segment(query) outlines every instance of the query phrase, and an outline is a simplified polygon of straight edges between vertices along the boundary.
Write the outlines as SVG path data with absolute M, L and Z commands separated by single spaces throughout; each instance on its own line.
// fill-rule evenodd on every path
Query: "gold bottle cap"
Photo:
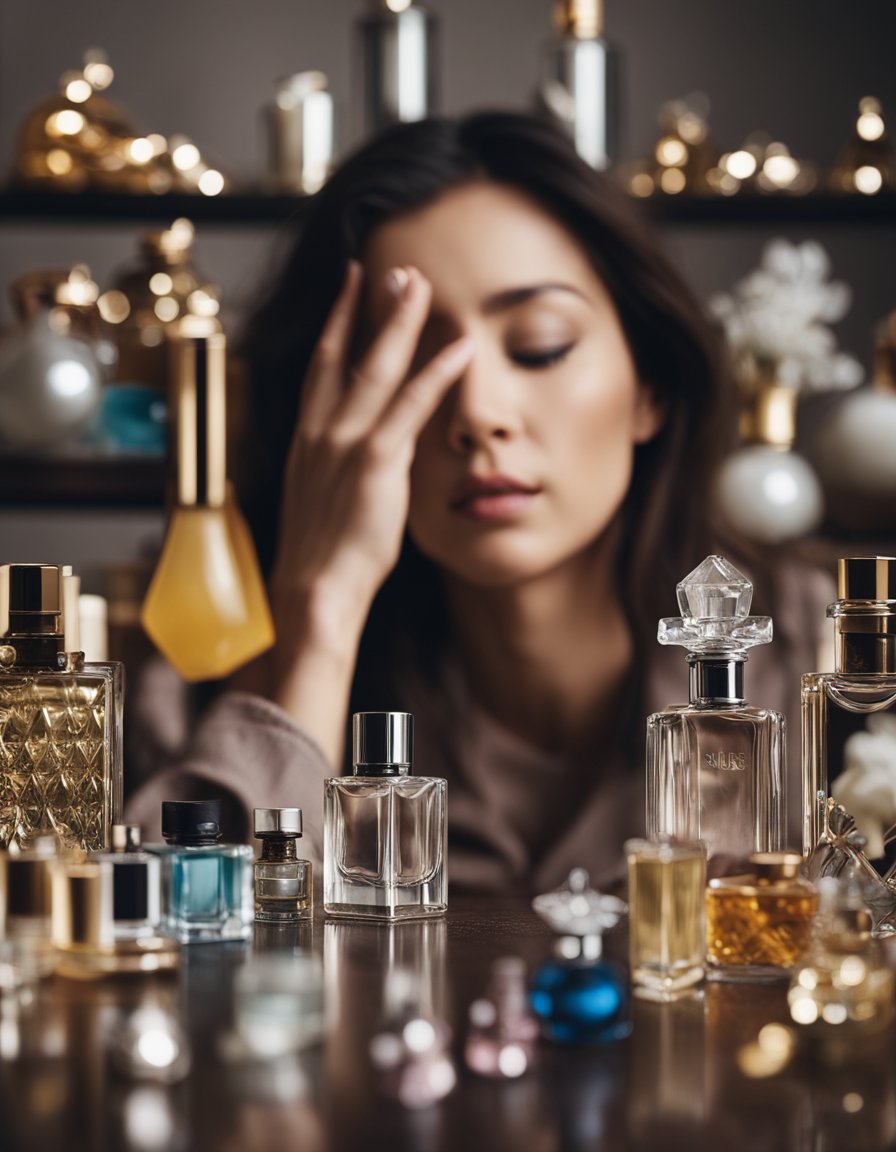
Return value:
M 603 31 L 603 0 L 556 0 L 554 8 L 554 25 L 560 33 L 578 39 L 595 39 L 601 36 Z
M 93 861 L 84 863 L 59 863 L 52 869 L 52 938 L 54 946 L 67 950 L 91 949 L 105 951 L 113 948 L 113 871 L 110 863 Z
M 838 598 L 842 600 L 874 600 L 879 601 L 896 600 L 896 557 L 876 556 L 839 558 L 838 563 Z
M 135 824 L 113 824 L 111 830 L 111 847 L 113 852 L 126 853 L 140 850 L 142 842 L 140 825 Z
M 14 564 L 3 565 L 5 573 L 2 590 L 6 600 L 5 611 L 12 614 L 50 617 L 59 615 L 62 609 L 61 594 L 61 568 L 57 565 L 29 564 Z
M 798 394 L 795 389 L 775 383 L 767 383 L 762 385 L 750 401 L 742 417 L 742 438 L 747 441 L 784 449 L 789 448 L 795 443 Z
M 226 343 L 223 333 L 210 330 L 214 325 L 205 324 L 198 331 L 194 325 L 182 323 L 169 327 L 169 346 L 174 394 L 172 403 L 177 469 L 177 503 L 182 506 L 220 507 L 224 505 L 226 492 Z
M 756 879 L 760 883 L 769 883 L 782 880 L 792 880 L 798 878 L 803 864 L 803 858 L 799 853 L 781 852 L 752 853 L 748 858 L 753 868 Z

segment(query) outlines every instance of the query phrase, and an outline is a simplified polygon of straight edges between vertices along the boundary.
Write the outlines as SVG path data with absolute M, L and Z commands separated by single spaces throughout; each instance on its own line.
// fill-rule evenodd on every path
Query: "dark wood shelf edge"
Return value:
M 168 193 L 160 195 L 101 192 L 65 193 L 47 189 L 0 188 L 0 222 L 33 220 L 62 225 L 89 220 L 102 224 L 145 222 L 167 222 L 181 215 L 194 221 L 223 226 L 294 226 L 303 222 L 314 197 L 247 190 L 214 197 L 183 193 Z M 887 190 L 872 196 L 844 195 L 822 192 L 802 196 L 743 194 L 732 197 L 666 196 L 633 201 L 658 223 L 696 225 L 810 224 L 877 225 L 884 223 L 896 224 L 896 191 Z
M 161 509 L 164 504 L 167 463 L 162 457 L 116 456 L 45 458 L 4 456 L 0 456 L 0 507 L 6 509 L 26 507 Z

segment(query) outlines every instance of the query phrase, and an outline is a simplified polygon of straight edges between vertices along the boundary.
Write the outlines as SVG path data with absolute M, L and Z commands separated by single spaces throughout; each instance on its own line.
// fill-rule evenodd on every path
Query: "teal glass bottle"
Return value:
M 252 873 L 253 852 L 250 846 L 221 843 L 221 804 L 219 800 L 166 802 L 162 806 L 162 832 L 166 843 L 148 848 L 162 858 L 162 931 L 185 943 L 242 940 L 250 937 L 254 913 Z

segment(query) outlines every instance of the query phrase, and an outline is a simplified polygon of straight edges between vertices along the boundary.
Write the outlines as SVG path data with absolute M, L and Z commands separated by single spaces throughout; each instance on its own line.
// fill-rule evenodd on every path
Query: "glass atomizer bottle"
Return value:
M 121 804 L 123 674 L 119 663 L 86 663 L 80 648 L 78 597 L 80 582 L 67 567 L 37 564 L 0 565 L 0 740 L 5 752 L 0 774 L 0 847 L 23 846 L 40 833 L 54 832 L 66 846 L 98 851 L 108 846 L 111 826 L 117 820 Z
M 255 891 L 255 919 L 262 922 L 287 923 L 309 918 L 313 911 L 312 865 L 308 860 L 298 858 L 297 841 L 302 835 L 302 811 L 298 808 L 255 808 L 254 813 L 254 834 L 262 843 L 262 855 L 254 863 Z
M 435 111 L 438 100 L 436 59 L 438 22 L 435 16 L 415 0 L 369 0 L 368 9 L 359 22 L 363 87 L 364 132 L 375 132 L 395 123 L 421 120 Z
M 824 806 L 816 803 L 817 794 L 830 795 L 850 813 L 867 842 L 865 854 L 884 875 L 896 864 L 896 845 L 884 835 L 893 823 L 891 767 L 896 729 L 896 557 L 842 557 L 838 562 L 838 600 L 827 609 L 835 624 L 835 672 L 806 674 L 802 681 L 804 824 L 804 851 L 812 850 L 823 831 Z
M 647 831 L 651 840 L 665 836 L 706 842 L 709 876 L 741 871 L 751 853 L 782 850 L 784 838 L 784 718 L 779 712 L 747 705 L 744 692 L 744 666 L 749 648 L 772 640 L 772 620 L 749 615 L 753 584 L 721 556 L 710 556 L 676 586 L 682 617 L 660 620 L 658 642 L 686 646 L 690 671 L 690 703 L 672 706 L 647 719 Z
M 222 843 L 222 808 L 219 799 L 202 801 L 167 801 L 162 803 L 162 835 L 167 843 L 147 847 L 162 858 L 162 930 L 183 943 L 194 943 L 246 939 L 250 936 L 253 912 L 252 883 L 252 850 L 248 845 Z
M 447 906 L 447 871 L 446 780 L 411 775 L 413 716 L 400 712 L 366 712 L 353 715 L 353 776 L 326 780 L 324 803 L 324 902 L 326 914 L 391 920 L 442 914 Z

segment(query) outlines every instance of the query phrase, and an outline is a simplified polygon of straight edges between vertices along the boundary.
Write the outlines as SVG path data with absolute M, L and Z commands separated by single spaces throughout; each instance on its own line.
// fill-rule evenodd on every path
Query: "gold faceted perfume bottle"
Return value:
M 78 621 L 79 580 L 65 567 L 36 564 L 0 565 L 0 847 L 26 846 L 40 834 L 55 833 L 64 845 L 99 851 L 109 846 L 111 826 L 118 819 L 121 803 L 123 673 L 119 663 L 86 663 L 80 648 Z

